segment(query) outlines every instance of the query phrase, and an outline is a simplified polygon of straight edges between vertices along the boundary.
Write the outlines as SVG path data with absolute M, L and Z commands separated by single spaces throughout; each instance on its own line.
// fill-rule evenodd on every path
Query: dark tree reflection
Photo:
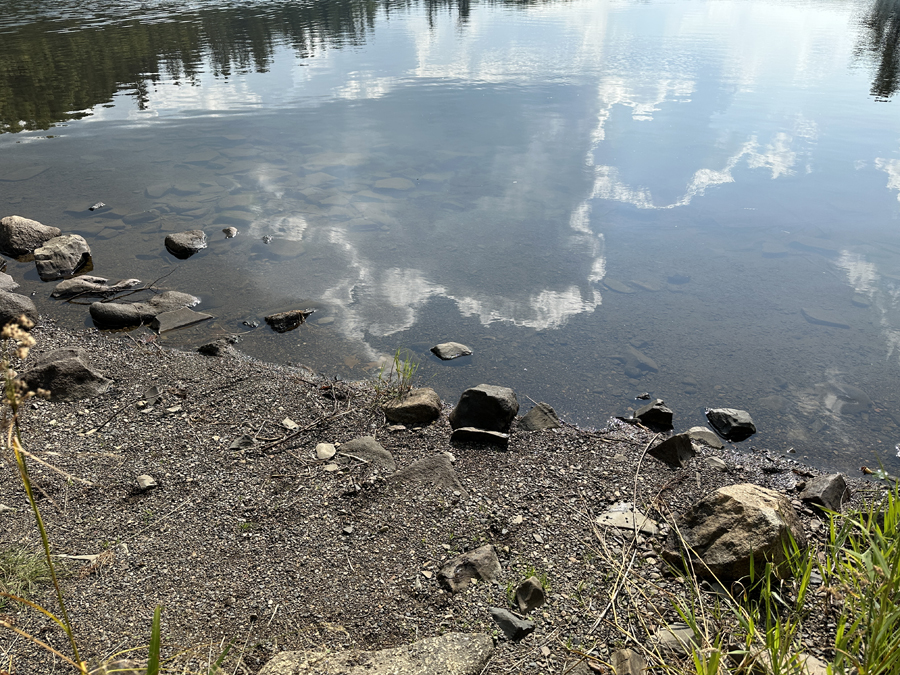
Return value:
M 861 21 L 861 33 L 856 52 L 858 57 L 867 57 L 877 65 L 871 91 L 872 95 L 879 101 L 888 101 L 900 88 L 900 49 L 897 44 L 900 40 L 900 0 L 876 0 Z

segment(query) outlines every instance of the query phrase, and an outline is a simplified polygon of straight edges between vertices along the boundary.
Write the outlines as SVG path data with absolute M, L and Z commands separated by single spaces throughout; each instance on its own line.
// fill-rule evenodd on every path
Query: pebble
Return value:
M 339 465 L 331 463 L 333 464 L 324 465 L 324 470 L 327 472 L 334 472 L 339 470 Z
M 136 479 L 139 489 L 143 491 L 149 490 L 157 487 L 157 483 L 155 479 L 149 475 L 145 474 L 137 477 Z
M 315 449 L 317 458 L 321 460 L 330 460 L 336 453 L 336 449 L 334 445 L 330 443 L 318 443 Z M 328 466 L 338 466 L 336 465 L 329 465 L 324 468 L 331 471 L 336 469 L 329 469 Z

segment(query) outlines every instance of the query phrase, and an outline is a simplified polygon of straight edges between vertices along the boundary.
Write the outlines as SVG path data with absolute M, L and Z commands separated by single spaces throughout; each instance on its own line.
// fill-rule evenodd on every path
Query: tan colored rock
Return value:
M 407 424 L 427 424 L 440 417 L 441 407 L 441 400 L 437 393 L 431 388 L 417 388 L 411 390 L 399 400 L 393 400 L 383 405 L 382 409 L 387 420 L 394 423 Z

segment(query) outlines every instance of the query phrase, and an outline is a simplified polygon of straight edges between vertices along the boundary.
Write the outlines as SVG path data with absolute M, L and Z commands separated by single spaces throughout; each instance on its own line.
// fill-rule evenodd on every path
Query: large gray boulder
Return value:
M 145 302 L 126 303 L 102 302 L 91 303 L 90 313 L 95 324 L 107 328 L 127 327 L 147 324 L 158 315 L 162 313 L 196 305 L 200 301 L 196 297 L 185 293 L 174 291 L 166 291 Z
M 37 221 L 14 215 L 0 219 L 0 253 L 10 257 L 18 257 L 29 254 L 49 240 L 60 235 L 61 229 L 54 227 L 46 226 Z
M 388 421 L 401 424 L 427 424 L 435 420 L 440 416 L 441 408 L 441 400 L 437 393 L 431 388 L 414 388 L 401 398 L 390 401 L 382 406 L 382 411 Z
M 441 636 L 425 638 L 408 645 L 376 651 L 349 650 L 344 652 L 313 652 L 309 651 L 283 652 L 274 657 L 259 671 L 259 675 L 481 675 L 494 650 L 493 640 L 486 634 L 447 633 Z
M 663 557 L 674 565 L 681 565 L 682 555 L 689 557 L 697 574 L 704 576 L 713 575 L 722 580 L 735 580 L 749 575 L 751 557 L 757 572 L 762 570 L 767 560 L 779 566 L 785 559 L 784 547 L 792 536 L 801 548 L 805 548 L 807 542 L 800 520 L 787 497 L 773 490 L 750 484 L 738 484 L 723 487 L 689 507 L 677 520 L 677 526 L 670 534 L 663 551 Z M 683 539 L 684 549 L 678 536 L 679 532 Z
M 8 292 L 0 292 L 0 328 L 24 315 L 34 324 L 38 318 L 38 312 L 34 303 L 29 297 L 14 293 Z
M 75 401 L 100 395 L 108 389 L 112 381 L 104 376 L 90 365 L 87 353 L 83 349 L 75 347 L 66 347 L 49 352 L 38 357 L 21 377 L 30 390 L 35 390 L 39 388 L 50 391 L 50 401 Z
M 449 415 L 449 420 L 452 428 L 469 427 L 504 433 L 508 433 L 512 422 L 518 412 L 519 407 L 515 393 L 512 389 L 495 385 L 481 384 L 476 387 L 465 390 L 456 406 Z
M 34 251 L 35 264 L 39 275 L 43 281 L 50 281 L 70 277 L 90 261 L 90 249 L 85 239 L 79 235 L 71 234 L 54 237 L 47 241 Z

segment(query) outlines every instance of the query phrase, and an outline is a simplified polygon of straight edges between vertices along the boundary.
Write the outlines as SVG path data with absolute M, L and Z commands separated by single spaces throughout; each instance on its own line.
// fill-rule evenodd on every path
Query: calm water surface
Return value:
M 633 397 L 646 391 L 675 409 L 677 429 L 701 423 L 705 406 L 749 409 L 761 431 L 744 445 L 795 452 L 815 463 L 848 470 L 880 460 L 896 471 L 900 433 L 900 113 L 898 109 L 900 2 L 890 1 L 513 1 L 127 2 L 84 3 L 0 0 L 0 214 L 30 217 L 85 236 L 92 246 L 94 273 L 114 279 L 132 276 L 197 295 L 214 322 L 159 337 L 164 343 L 189 347 L 223 334 L 242 333 L 241 349 L 269 361 L 305 363 L 330 374 L 365 378 L 385 355 L 407 348 L 420 363 L 419 377 L 452 402 L 465 387 L 485 382 L 514 387 L 526 411 L 531 399 L 548 401 L 570 422 L 596 427 L 636 406 Z M 45 311 L 74 326 L 90 325 L 86 307 L 52 301 L 30 263 L 10 261 L 8 270 Z M 310 306 L 317 310 L 308 324 L 285 335 L 243 325 L 275 311 Z M 162 247 L 167 232 L 204 228 L 210 248 L 183 262 Z M 443 365 L 426 350 L 448 339 L 473 347 L 474 356 Z M 99 200 L 112 208 L 99 217 L 86 209 Z M 230 225 L 241 232 L 232 240 L 221 232 Z

